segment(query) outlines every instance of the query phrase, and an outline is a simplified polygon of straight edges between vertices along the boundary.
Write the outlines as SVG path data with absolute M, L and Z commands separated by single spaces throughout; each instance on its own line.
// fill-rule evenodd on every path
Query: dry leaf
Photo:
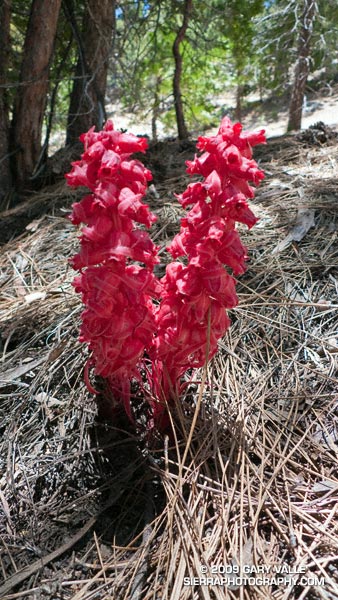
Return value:
M 290 231 L 286 237 L 273 249 L 272 254 L 276 254 L 282 251 L 290 245 L 294 241 L 298 242 L 302 240 L 311 227 L 315 226 L 314 218 L 315 214 L 315 209 L 301 208 L 298 211 L 296 220 L 295 224 Z

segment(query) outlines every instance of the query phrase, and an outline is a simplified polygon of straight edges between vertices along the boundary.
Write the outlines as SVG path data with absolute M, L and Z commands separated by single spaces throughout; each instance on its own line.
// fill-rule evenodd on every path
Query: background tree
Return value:
M 291 96 L 287 129 L 288 131 L 295 130 L 299 130 L 301 127 L 302 111 L 305 92 L 307 82 L 310 71 L 310 47 L 315 17 L 318 9 L 316 0 L 303 0 L 303 11 L 301 17 L 298 44 L 298 55 L 294 73 L 294 79 Z
M 282 103 L 289 107 L 292 100 L 292 86 L 289 82 L 299 83 L 299 77 L 295 75 L 295 69 L 300 67 L 298 58 L 303 56 L 301 46 L 308 36 L 309 48 L 309 53 L 303 62 L 308 70 L 307 78 L 302 78 L 305 89 L 302 100 L 297 103 L 302 108 L 305 95 L 321 90 L 325 93 L 330 93 L 331 87 L 337 80 L 338 47 L 336 42 L 338 33 L 338 4 L 336 0 L 317 0 L 314 7 L 315 13 L 310 27 L 311 31 L 305 31 L 305 39 L 302 32 L 302 24 L 303 18 L 306 14 L 304 0 L 274 0 L 265 4 L 263 12 L 256 17 L 254 22 L 255 30 L 253 41 L 254 48 L 253 56 L 257 66 L 256 79 L 261 99 L 270 97 L 271 101 Z M 298 110 L 298 125 L 293 123 L 292 127 L 299 127 L 299 108 Z
M 113 97 L 119 99 L 127 110 L 137 113 L 139 118 L 151 116 L 153 137 L 158 135 L 159 121 L 166 132 L 172 133 L 177 126 L 173 87 L 175 64 L 173 53 L 173 46 L 179 30 L 183 22 L 184 3 L 177 0 L 150 2 L 122 2 L 117 20 L 116 57 L 113 63 Z M 214 0 L 210 0 L 213 6 L 199 0 L 194 0 L 189 18 L 189 23 L 184 36 L 180 43 L 181 71 L 179 83 L 183 115 L 186 128 L 191 131 L 203 128 L 219 118 L 214 100 L 223 90 L 229 78 L 225 54 L 228 42 L 215 25 L 219 16 L 214 9 Z M 221 17 L 224 21 L 224 9 Z
M 61 0 L 33 0 L 31 7 L 23 51 L 20 78 L 20 84 L 17 88 L 13 116 L 11 143 L 15 159 L 13 163 L 16 184 L 19 188 L 24 186 L 32 174 L 39 160 L 41 149 L 41 139 L 42 127 L 49 81 L 49 69 L 52 56 Z
M 192 10 L 192 0 L 185 0 L 184 3 L 182 24 L 177 32 L 173 45 L 173 53 L 175 64 L 173 83 L 173 94 L 176 117 L 178 136 L 180 140 L 188 139 L 188 132 L 185 121 L 182 98 L 181 83 L 183 59 L 180 48 L 182 43 L 183 42 L 188 28 Z
M 233 81 L 236 88 L 235 118 L 239 121 L 242 119 L 242 100 L 244 93 L 245 85 L 249 83 L 253 88 L 253 67 L 255 60 L 253 49 L 253 40 L 255 33 L 254 19 L 263 9 L 263 0 L 226 0 L 224 10 L 224 15 L 223 22 L 220 26 L 228 41 L 230 52 L 230 64 L 232 68 Z
M 106 117 L 105 108 L 105 97 L 108 67 L 112 35 L 115 22 L 115 0 L 87 0 L 83 20 L 81 32 L 79 32 L 75 15 L 75 9 L 72 0 L 66 0 L 66 4 L 78 46 L 78 57 L 70 103 L 68 117 L 66 143 L 72 143 L 78 140 L 80 134 L 89 129 L 93 125 L 100 129 Z
M 170 110 L 170 99 L 172 92 L 173 65 L 172 48 L 174 36 L 171 30 L 171 17 L 170 6 L 161 2 L 150 4 L 125 2 L 121 4 L 116 21 L 116 41 L 114 59 L 111 68 L 111 81 L 110 94 L 113 100 L 118 100 L 127 111 L 137 114 L 138 118 L 151 118 L 152 134 L 153 139 L 157 139 L 159 119 Z
M 298 0 L 276 0 L 265 4 L 263 12 L 255 17 L 253 24 L 254 29 L 253 44 L 253 55 L 256 59 L 257 68 L 256 75 L 257 86 L 261 100 L 265 97 L 273 95 L 279 97 L 284 96 L 290 86 L 290 69 L 296 58 L 296 30 L 295 11 Z
M 9 116 L 8 95 L 6 91 L 7 68 L 9 59 L 10 41 L 9 35 L 10 29 L 10 0 L 3 0 L 0 6 L 0 206 L 4 197 L 9 191 L 11 187 L 10 161 L 9 152 Z
M 312 61 L 311 67 L 315 70 L 320 70 L 319 83 L 323 89 L 330 93 L 332 84 L 337 83 L 338 79 L 338 71 L 337 67 L 338 61 L 338 47 L 337 43 L 338 31 L 338 4 L 336 0 L 318 0 L 318 10 L 314 24 L 313 34 L 311 43 L 312 49 L 311 53 Z

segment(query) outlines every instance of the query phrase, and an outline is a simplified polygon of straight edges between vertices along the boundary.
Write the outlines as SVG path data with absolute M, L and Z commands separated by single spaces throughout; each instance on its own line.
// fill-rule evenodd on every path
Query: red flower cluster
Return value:
M 202 181 L 190 184 L 178 198 L 183 207 L 192 207 L 181 222 L 181 230 L 168 248 L 173 258 L 184 257 L 184 262 L 173 261 L 167 266 L 166 275 L 159 281 L 154 277 L 153 268 L 158 261 L 157 250 L 143 226 L 149 228 L 156 218 L 142 202 L 151 174 L 140 161 L 129 159 L 132 152 L 145 152 L 146 139 L 115 131 L 109 120 L 102 132 L 95 132 L 93 128 L 80 137 L 86 149 L 80 161 L 73 163 L 72 171 L 66 176 L 71 186 L 86 186 L 92 192 L 75 205 L 70 218 L 75 225 L 83 223 L 80 252 L 72 259 L 72 266 L 81 272 L 74 281 L 75 290 L 81 294 L 85 309 L 83 313 L 80 340 L 88 343 L 96 373 L 106 378 L 122 395 L 129 415 L 129 387 L 132 376 L 139 379 L 145 356 L 151 362 L 150 373 L 153 389 L 160 402 L 151 404 L 152 416 L 157 423 L 164 422 L 165 405 L 163 399 L 172 400 L 182 374 L 189 368 L 201 366 L 216 353 L 218 340 L 223 336 L 230 323 L 226 310 L 237 305 L 234 279 L 223 266 L 230 267 L 235 275 L 243 273 L 247 256 L 236 229 L 236 222 L 245 223 L 250 229 L 257 220 L 248 206 L 247 199 L 255 196 L 249 181 L 257 185 L 264 176 L 252 158 L 252 146 L 265 142 L 264 132 L 245 133 L 239 123 L 234 125 L 224 117 L 217 135 L 209 138 L 200 137 L 197 146 L 203 153 L 187 163 L 187 173 L 202 175 Z
M 74 205 L 70 218 L 74 225 L 84 223 L 81 233 L 81 250 L 71 261 L 73 267 L 82 273 L 73 281 L 76 291 L 81 293 L 85 309 L 83 313 L 80 340 L 89 344 L 96 374 L 109 378 L 118 389 L 126 389 L 125 382 L 137 374 L 137 365 L 143 356 L 145 348 L 150 346 L 156 330 L 152 299 L 159 296 L 161 285 L 152 273 L 154 264 L 158 262 L 157 251 L 147 232 L 135 224 L 142 224 L 149 228 L 156 218 L 141 201 L 146 191 L 148 182 L 153 177 L 140 161 L 129 159 L 132 153 L 145 151 L 147 147 L 146 139 L 115 131 L 112 123 L 108 120 L 103 131 L 95 132 L 94 127 L 80 137 L 85 149 L 81 160 L 73 163 L 71 172 L 66 176 L 70 186 L 85 186 L 93 192 Z M 129 263 L 132 261 L 143 263 L 144 267 Z
M 206 152 L 187 163 L 187 173 L 203 175 L 203 181 L 190 184 L 178 198 L 183 207 L 193 206 L 181 223 L 181 230 L 168 248 L 173 258 L 187 257 L 187 266 L 177 261 L 169 265 L 163 280 L 162 301 L 156 313 L 157 336 L 154 342 L 156 350 L 155 356 L 162 366 L 164 381 L 161 386 L 166 390 L 178 381 L 181 375 L 190 367 L 200 367 L 217 352 L 217 340 L 223 336 L 230 323 L 225 310 L 237 305 L 234 279 L 228 274 L 223 265 L 230 267 L 235 275 L 243 273 L 245 269 L 246 251 L 235 228 L 237 221 L 252 227 L 257 220 L 248 206 L 247 199 L 254 197 L 254 191 L 248 181 L 258 184 L 264 175 L 252 158 L 251 147 L 265 141 L 264 130 L 257 133 L 242 133 L 242 126 L 238 123 L 234 125 L 225 117 L 216 136 L 209 138 L 199 137 L 197 148 Z

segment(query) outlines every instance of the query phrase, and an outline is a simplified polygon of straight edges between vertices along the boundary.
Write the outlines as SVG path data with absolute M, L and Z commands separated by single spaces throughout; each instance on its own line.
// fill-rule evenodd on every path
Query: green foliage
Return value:
M 242 97 L 252 91 L 259 92 L 260 98 L 285 92 L 290 86 L 290 74 L 297 55 L 297 39 L 302 3 L 298 0 L 193 0 L 193 11 L 185 40 L 181 45 L 183 57 L 183 70 L 181 83 L 183 103 L 188 129 L 192 131 L 212 124 L 218 114 L 219 99 L 227 92 L 237 89 Z M 175 37 L 182 22 L 183 0 L 116 0 L 116 30 L 113 36 L 108 92 L 113 100 L 119 99 L 126 109 L 134 111 L 139 116 L 151 116 L 154 134 L 160 121 L 167 132 L 175 130 L 175 116 L 172 87 L 174 67 L 172 48 Z M 86 4 L 85 0 L 64 0 L 60 14 L 54 56 L 50 72 L 50 86 L 46 111 L 46 124 L 51 124 L 50 116 L 53 112 L 52 130 L 65 129 L 70 95 L 78 52 L 78 39 Z M 338 4 L 336 0 L 318 0 L 319 15 L 315 22 L 310 71 L 315 72 L 319 81 L 337 81 L 338 51 L 336 41 L 338 33 Z M 13 107 L 23 54 L 24 41 L 32 0 L 12 0 L 11 42 L 8 77 L 8 104 Z
M 114 72 L 115 93 L 126 108 L 143 115 L 154 114 L 158 115 L 167 111 L 167 100 L 170 96 L 173 67 L 171 56 L 171 49 L 174 39 L 174 34 L 168 30 L 161 7 L 147 10 L 143 5 L 143 11 L 140 11 L 140 3 L 128 3 L 117 19 L 117 27 Z M 139 15 L 138 22 L 135 18 Z
M 338 48 L 337 44 L 338 30 L 338 3 L 334 0 L 319 0 L 319 15 L 316 22 L 314 37 L 312 57 L 312 71 L 319 71 L 318 76 L 319 82 L 323 85 L 330 84 L 338 82 Z
M 118 46 L 118 65 L 117 80 L 119 84 L 119 95 L 125 107 L 139 112 L 145 116 L 152 115 L 153 122 L 159 119 L 168 131 L 174 127 L 175 119 L 172 90 L 172 83 L 174 68 L 172 49 L 176 34 L 182 20 L 182 2 L 156 2 L 150 6 L 145 3 L 137 3 L 139 14 L 143 15 L 135 25 L 136 3 L 127 3 L 118 20 L 117 40 Z M 188 36 L 182 47 L 184 66 L 182 77 L 182 91 L 187 121 L 189 127 L 208 118 L 206 112 L 206 93 L 210 92 L 214 78 L 206 77 L 210 60 L 204 55 L 203 47 L 196 42 L 196 36 L 189 30 Z M 143 10 L 139 10 L 141 4 L 143 4 Z M 129 34 L 132 28 L 133 34 Z
M 289 89 L 291 70 L 297 59 L 297 42 L 303 4 L 298 0 L 273 0 L 266 4 L 263 15 L 255 20 L 255 35 L 253 39 L 254 53 L 258 67 L 258 86 L 262 95 L 273 94 L 283 94 Z M 337 70 L 338 50 L 336 41 L 338 33 L 338 5 L 336 0 L 318 0 L 318 14 L 314 24 L 310 69 L 312 74 L 325 81 L 337 78 Z

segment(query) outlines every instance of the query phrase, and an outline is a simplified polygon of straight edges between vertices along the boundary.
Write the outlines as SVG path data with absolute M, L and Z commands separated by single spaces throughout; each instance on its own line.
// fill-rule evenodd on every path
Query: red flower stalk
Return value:
M 146 139 L 115 131 L 109 120 L 101 132 L 95 132 L 93 128 L 79 138 L 86 147 L 81 160 L 72 164 L 72 170 L 66 177 L 71 186 L 85 186 L 93 192 L 74 205 L 70 218 L 75 225 L 84 223 L 80 239 L 81 250 L 71 261 L 73 267 L 81 272 L 73 284 L 77 292 L 82 294 L 82 300 L 86 308 L 82 314 L 80 341 L 87 342 L 92 353 L 90 364 L 94 366 L 96 374 L 108 378 L 112 387 L 123 396 L 126 409 L 130 416 L 129 399 L 130 378 L 138 376 L 138 365 L 143 357 L 145 348 L 150 346 L 156 329 L 152 299 L 160 295 L 161 285 L 152 272 L 154 264 L 158 262 L 157 251 L 147 232 L 137 227 L 139 223 L 149 228 L 156 218 L 141 201 L 147 189 L 147 182 L 153 177 L 140 161 L 129 159 L 132 153 L 145 151 L 147 147 Z M 144 267 L 132 264 L 132 260 L 144 263 Z
M 139 224 L 149 228 L 156 218 L 142 202 L 151 174 L 140 161 L 129 159 L 132 153 L 146 150 L 146 139 L 116 132 L 109 120 L 102 132 L 95 132 L 93 128 L 80 137 L 86 148 L 81 160 L 73 163 L 72 171 L 66 176 L 71 186 L 86 186 L 92 192 L 75 205 L 70 218 L 75 225 L 83 224 L 80 251 L 72 260 L 72 266 L 81 273 L 74 281 L 75 290 L 81 294 L 85 309 L 83 313 L 80 340 L 88 343 L 92 356 L 88 364 L 95 366 L 95 373 L 108 379 L 112 387 L 121 395 L 130 418 L 129 396 L 130 379 L 134 377 L 141 381 L 140 371 L 147 360 L 151 388 L 157 401 L 150 400 L 152 419 L 160 428 L 166 423 L 165 401 L 172 402 L 178 394 L 181 377 L 187 369 L 201 366 L 216 353 L 218 340 L 223 336 L 230 323 L 226 310 L 235 307 L 237 303 L 234 278 L 226 271 L 225 265 L 236 275 L 244 273 L 247 254 L 236 230 L 236 221 L 252 227 L 257 220 L 246 201 L 255 195 L 249 181 L 257 185 L 264 176 L 252 158 L 252 146 L 265 142 L 264 132 L 245 133 L 239 123 L 234 125 L 224 117 L 217 135 L 209 138 L 199 137 L 197 147 L 204 152 L 192 161 L 187 161 L 188 173 L 202 175 L 202 181 L 190 184 L 178 198 L 183 207 L 192 207 L 181 221 L 181 229 L 168 248 L 173 258 L 184 257 L 185 262 L 172 261 L 167 267 L 165 276 L 158 282 L 153 273 L 154 264 L 158 262 L 157 251 L 148 234 Z M 161 300 L 157 305 L 152 301 L 156 298 Z
M 258 184 L 264 175 L 252 158 L 252 146 L 265 141 L 264 130 L 254 134 L 243 132 L 240 123 L 234 125 L 225 117 L 216 136 L 208 138 L 199 137 L 197 147 L 201 150 L 207 150 L 200 156 L 195 156 L 194 161 L 187 161 L 187 173 L 203 175 L 203 181 L 190 184 L 178 198 L 183 207 L 193 207 L 181 221 L 181 229 L 168 248 L 173 258 L 186 256 L 187 266 L 177 261 L 170 264 L 162 281 L 162 300 L 156 312 L 157 336 L 154 341 L 154 359 L 162 373 L 159 385 L 167 396 L 176 386 L 184 372 L 190 367 L 200 367 L 216 353 L 218 340 L 223 336 L 230 323 L 226 310 L 235 307 L 238 301 L 235 290 L 235 282 L 225 269 L 224 265 L 230 267 L 235 275 L 244 273 L 247 255 L 235 227 L 237 221 L 245 224 L 250 228 L 258 221 L 248 206 L 247 199 L 254 197 L 254 190 L 248 182 Z

